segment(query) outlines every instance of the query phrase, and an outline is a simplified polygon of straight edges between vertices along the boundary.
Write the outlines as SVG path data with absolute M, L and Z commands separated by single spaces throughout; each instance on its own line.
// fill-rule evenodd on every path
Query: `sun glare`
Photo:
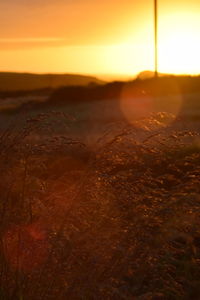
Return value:
M 163 19 L 165 20 L 160 24 L 159 39 L 158 47 L 159 53 L 159 71 L 164 73 L 187 74 L 195 74 L 199 73 L 200 65 L 199 57 L 200 49 L 200 38 L 199 34 L 200 22 L 196 20 L 198 20 L 196 15 L 192 14 L 192 15 L 183 13 L 185 14 L 173 15 L 169 16 Z
M 10 37 L 5 35 L 0 37 L 1 57 L 0 55 L 1 67 L 1 71 L 24 71 L 40 73 L 47 72 L 58 73 L 63 72 L 101 75 L 99 74 L 108 74 L 128 76 L 133 76 L 145 70 L 150 70 L 154 71 L 154 31 L 152 5 L 148 7 L 141 5 L 136 7 L 137 13 L 134 18 L 130 17 L 130 13 L 126 6 L 127 20 L 121 18 L 120 11 L 114 12 L 110 10 L 113 21 L 109 26 L 99 21 L 91 32 L 90 22 L 84 32 L 89 34 L 85 36 L 74 28 L 71 34 L 71 41 L 67 34 L 57 27 L 57 32 L 52 31 L 49 35 L 38 32 L 31 36 L 23 30 L 24 38 L 22 34 Z M 200 66 L 199 54 L 200 52 L 200 21 L 198 8 L 192 7 L 188 11 L 188 6 L 183 3 L 180 7 L 178 3 L 173 6 L 170 0 L 165 2 L 158 1 L 158 71 L 162 73 L 183 74 L 199 74 Z M 117 24 L 121 24 L 118 29 Z

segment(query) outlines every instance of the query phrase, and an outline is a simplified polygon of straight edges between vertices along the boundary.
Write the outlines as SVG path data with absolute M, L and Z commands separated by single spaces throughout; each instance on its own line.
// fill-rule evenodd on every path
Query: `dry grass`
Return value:
M 177 130 L 163 126 L 160 113 L 146 120 L 142 120 L 130 125 L 120 123 L 114 131 L 111 126 L 92 148 L 84 142 L 70 135 L 70 125 L 77 121 L 67 115 L 55 112 L 47 115 L 43 114 L 27 121 L 23 128 L 17 129 L 13 125 L 0 136 L 1 201 L 0 205 L 1 255 L 0 276 L 1 284 L 0 299 L 34 299 L 193 299 L 199 299 L 200 295 L 200 190 L 199 186 L 200 170 L 199 133 L 186 130 Z M 58 126 L 62 127 L 62 135 L 58 135 L 55 131 Z

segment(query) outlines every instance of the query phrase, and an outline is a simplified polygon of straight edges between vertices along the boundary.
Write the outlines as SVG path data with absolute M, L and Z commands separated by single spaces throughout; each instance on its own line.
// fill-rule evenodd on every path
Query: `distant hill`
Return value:
M 200 76 L 173 76 L 163 77 L 143 79 L 138 78 L 132 81 L 126 82 L 112 82 L 100 85 L 96 84 L 91 84 L 83 86 L 65 86 L 55 89 L 15 92 L 0 92 L 0 113 L 6 114 L 30 113 L 52 111 L 65 111 L 69 113 L 81 115 L 86 120 L 94 115 L 95 119 L 99 115 L 103 116 L 113 110 L 114 118 L 121 118 L 123 114 L 122 109 L 122 105 L 129 105 L 128 110 L 133 111 L 138 108 L 139 111 L 146 107 L 151 111 L 173 113 L 176 108 L 180 115 L 190 115 L 194 118 L 199 119 L 200 113 L 200 104 L 199 100 L 200 90 Z
M 50 88 L 57 88 L 63 86 L 85 86 L 91 84 L 103 84 L 104 82 L 92 76 L 88 76 L 72 74 L 40 74 L 24 73 L 4 72 L 0 72 L 0 91 L 17 91 L 41 89 Z
M 143 80 L 153 78 L 155 74 L 155 72 L 148 70 L 140 72 L 137 76 L 138 79 L 142 79 Z M 160 73 L 158 73 L 159 77 L 165 77 L 170 76 L 170 74 Z

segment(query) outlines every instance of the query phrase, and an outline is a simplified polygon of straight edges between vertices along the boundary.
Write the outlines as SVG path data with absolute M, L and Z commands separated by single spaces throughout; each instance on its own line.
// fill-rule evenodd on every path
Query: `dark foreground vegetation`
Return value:
M 200 299 L 200 143 L 199 130 L 192 130 L 180 120 L 174 120 L 170 114 L 157 113 L 130 124 L 122 120 L 108 125 L 106 130 L 92 145 L 82 138 L 75 138 L 71 133 L 71 129 L 78 121 L 66 113 L 52 112 L 48 114 L 43 113 L 34 118 L 29 118 L 24 124 L 16 128 L 16 122 L 0 134 L 0 190 L 1 194 L 0 211 L 0 229 L 1 233 L 0 256 L 0 300 L 76 299 L 92 300 L 101 299 Z M 57 127 L 62 128 L 62 135 L 55 131 Z
M 175 95 L 179 94 L 200 93 L 200 76 L 193 77 L 191 76 L 167 76 L 163 77 L 156 78 L 150 78 L 142 80 L 139 78 L 129 82 L 113 82 L 102 85 L 92 84 L 88 86 L 72 87 L 62 87 L 54 92 L 50 100 L 53 101 L 65 102 L 67 98 L 68 101 L 77 102 L 85 100 L 100 100 L 115 99 L 119 99 L 124 91 L 126 94 L 126 96 L 138 97 L 153 96 L 151 97 Z
M 28 88 L 21 90 L 7 90 L 5 89 L 0 91 L 0 113 L 9 114 L 15 114 L 38 111 L 50 110 L 55 108 L 58 110 L 71 106 L 76 110 L 75 106 L 82 106 L 86 103 L 93 105 L 100 103 L 105 106 L 113 100 L 113 108 L 116 112 L 116 119 L 122 118 L 121 107 L 121 102 L 130 98 L 132 102 L 130 106 L 135 107 L 140 103 L 147 104 L 149 109 L 146 115 L 150 112 L 157 112 L 164 111 L 177 114 L 177 107 L 180 115 L 185 115 L 190 111 L 198 118 L 200 110 L 200 103 L 199 99 L 200 91 L 200 76 L 165 76 L 157 78 L 148 78 L 143 80 L 139 78 L 129 82 L 118 82 L 104 83 L 94 79 L 92 82 L 92 77 L 84 79 L 83 83 L 80 85 L 78 80 L 73 79 L 67 83 L 61 81 L 58 85 L 42 87 L 32 90 Z M 46 81 L 47 75 L 43 75 Z M 40 80 L 40 77 L 36 80 Z

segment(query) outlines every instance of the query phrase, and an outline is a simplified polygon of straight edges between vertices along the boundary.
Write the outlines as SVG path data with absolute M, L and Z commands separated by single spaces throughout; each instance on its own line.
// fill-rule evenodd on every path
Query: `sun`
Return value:
M 159 55 L 159 71 L 164 73 L 185 74 L 199 74 L 200 70 L 200 62 L 199 58 L 200 48 L 200 36 L 199 34 L 200 22 L 197 22 L 194 14 L 187 14 L 185 13 L 183 14 L 168 16 L 168 18 L 165 18 L 164 22 L 160 24 L 159 37 L 158 47 Z

